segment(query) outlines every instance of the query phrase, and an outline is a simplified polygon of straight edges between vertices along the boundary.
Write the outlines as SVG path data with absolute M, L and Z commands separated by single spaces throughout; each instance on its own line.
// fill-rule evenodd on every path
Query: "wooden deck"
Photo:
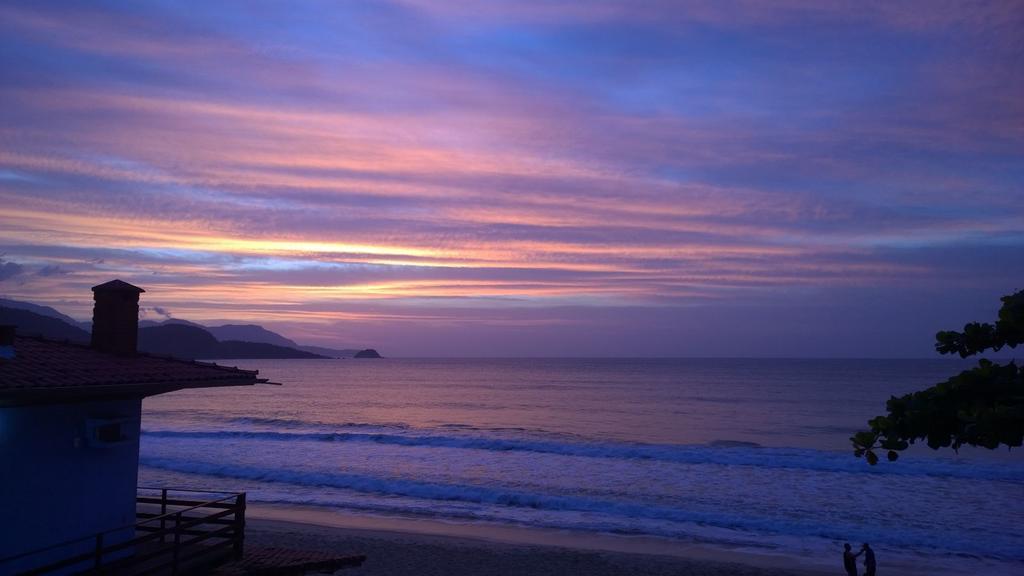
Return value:
M 137 497 L 137 522 L 82 538 L 60 543 L 0 560 L 0 574 L 14 573 L 29 576 L 52 574 L 94 574 L 136 576 L 145 574 L 170 575 L 207 573 L 224 561 L 243 558 L 246 499 L 244 493 L 215 493 L 193 490 L 140 488 Z

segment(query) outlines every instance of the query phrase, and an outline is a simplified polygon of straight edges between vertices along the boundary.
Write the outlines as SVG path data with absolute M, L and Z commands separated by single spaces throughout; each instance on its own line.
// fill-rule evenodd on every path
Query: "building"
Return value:
M 0 574 L 16 572 L 72 556 L 96 551 L 96 564 L 131 556 L 137 547 L 130 542 L 136 537 L 139 442 L 142 400 L 146 397 L 182 389 L 229 386 L 249 386 L 263 381 L 252 371 L 136 353 L 139 294 L 145 291 L 118 279 L 92 288 L 95 300 L 91 344 L 87 346 L 18 335 L 9 327 L 0 330 L 0 532 Z M 127 543 L 101 558 L 98 550 L 114 547 L 118 542 Z

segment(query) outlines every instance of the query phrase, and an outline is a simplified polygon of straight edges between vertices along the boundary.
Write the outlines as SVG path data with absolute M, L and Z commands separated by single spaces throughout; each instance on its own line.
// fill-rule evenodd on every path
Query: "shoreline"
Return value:
M 252 504 L 247 511 L 247 545 L 330 551 L 346 554 L 366 554 L 368 558 L 359 574 L 561 574 L 578 572 L 598 575 L 627 573 L 767 576 L 822 576 L 836 572 L 830 562 L 810 563 L 798 558 L 743 549 L 726 549 L 653 537 L 590 533 L 483 523 L 468 523 L 347 513 L 311 506 Z M 437 555 L 443 556 L 447 562 L 436 562 Z
M 807 555 L 675 540 L 659 537 L 580 532 L 548 528 L 511 525 L 489 522 L 465 522 L 359 513 L 308 505 L 253 503 L 247 509 L 246 545 L 329 552 L 343 555 L 364 554 L 367 560 L 357 573 L 367 575 L 423 576 L 457 574 L 558 576 L 577 573 L 598 576 L 641 574 L 653 576 L 727 576 L 825 576 L 842 572 L 841 542 L 832 549 Z M 982 572 L 1000 576 L 1016 573 L 1012 563 L 983 564 L 969 569 L 951 566 L 929 555 L 899 556 L 876 546 L 883 555 L 880 562 L 886 573 L 907 576 L 963 576 Z

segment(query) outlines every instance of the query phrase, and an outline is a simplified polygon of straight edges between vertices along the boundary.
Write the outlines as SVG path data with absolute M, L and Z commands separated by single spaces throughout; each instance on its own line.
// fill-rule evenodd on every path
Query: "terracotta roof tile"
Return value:
M 141 354 L 134 356 L 121 356 L 100 352 L 83 345 L 32 337 L 16 336 L 14 347 L 15 355 L 13 359 L 0 359 L 0 397 L 19 391 L 43 391 L 76 390 L 87 391 L 109 387 L 130 390 L 145 395 L 177 388 L 210 387 L 252 384 L 265 381 L 257 378 L 258 371 L 250 371 L 204 363 Z

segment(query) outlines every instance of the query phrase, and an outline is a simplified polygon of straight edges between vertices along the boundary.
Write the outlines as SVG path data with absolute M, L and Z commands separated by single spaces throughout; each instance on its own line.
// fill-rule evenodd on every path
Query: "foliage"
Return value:
M 1013 362 L 1003 365 L 982 359 L 977 366 L 930 388 L 900 397 L 892 397 L 886 404 L 888 414 L 871 419 L 867 430 L 856 433 L 852 438 L 856 456 L 865 457 L 872 466 L 879 460 L 875 450 L 885 450 L 890 461 L 897 460 L 900 451 L 923 439 L 933 449 L 951 447 L 956 450 L 965 445 L 994 449 L 999 446 L 1020 447 L 1024 438 L 1024 370 Z M 936 350 L 943 354 L 958 354 L 964 358 L 989 350 L 997 351 L 1007 346 L 1013 348 L 1024 342 L 1024 290 L 1003 298 L 998 321 L 994 324 L 976 322 L 965 325 L 963 332 L 941 331 L 936 336 Z
M 958 354 L 963 358 L 991 349 L 997 351 L 1006 346 L 1013 348 L 1024 342 L 1024 289 L 1014 294 L 1001 298 L 1003 305 L 999 312 L 999 318 L 995 325 L 987 323 L 970 323 L 964 326 L 964 332 L 948 331 L 937 332 L 935 349 L 942 354 Z

